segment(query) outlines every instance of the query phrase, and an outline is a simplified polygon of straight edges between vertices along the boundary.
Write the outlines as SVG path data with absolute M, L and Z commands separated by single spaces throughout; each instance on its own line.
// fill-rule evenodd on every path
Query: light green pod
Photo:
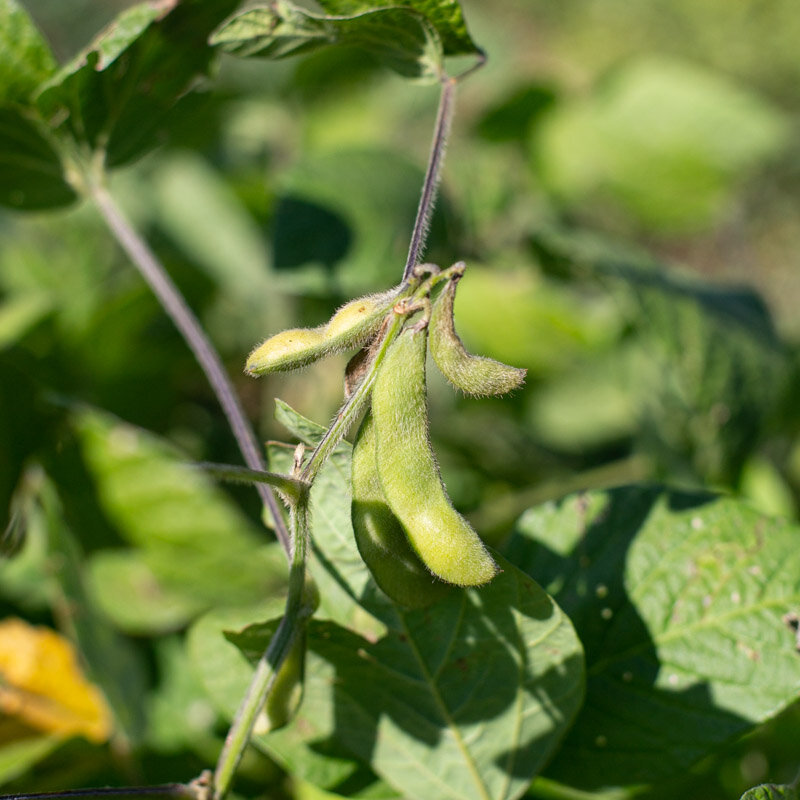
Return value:
M 448 282 L 434 303 L 430 323 L 430 350 L 434 360 L 443 375 L 453 386 L 469 395 L 476 396 L 501 395 L 520 387 L 525 380 L 526 370 L 509 366 L 493 359 L 469 353 L 455 330 L 453 313 L 457 279 Z
M 372 394 L 372 408 L 376 437 L 376 460 L 381 487 L 391 509 L 403 525 L 410 544 L 428 569 L 444 581 L 461 586 L 474 586 L 488 582 L 499 570 L 474 530 L 452 506 L 446 494 L 428 436 L 425 371 L 427 329 L 412 326 L 391 345 L 378 372 Z
M 387 504 L 381 488 L 376 467 L 374 425 L 371 415 L 368 411 L 357 434 L 352 455 L 352 493 L 351 516 L 357 547 L 379 588 L 392 600 L 402 606 L 413 609 L 425 607 L 443 598 L 453 588 L 436 579 L 425 567 L 410 545 L 402 526 Z
M 295 715 L 302 701 L 304 685 L 304 674 L 306 647 L 306 628 L 303 620 L 302 627 L 297 634 L 293 643 L 275 678 L 275 681 L 264 705 L 262 723 L 259 733 L 266 733 L 284 727 Z
M 375 334 L 394 303 L 398 291 L 394 289 L 388 292 L 361 297 L 349 302 L 336 311 L 327 324 L 313 328 L 298 328 L 283 331 L 269 338 L 251 352 L 245 366 L 245 373 L 256 376 L 272 372 L 298 369 L 331 354 L 366 344 Z

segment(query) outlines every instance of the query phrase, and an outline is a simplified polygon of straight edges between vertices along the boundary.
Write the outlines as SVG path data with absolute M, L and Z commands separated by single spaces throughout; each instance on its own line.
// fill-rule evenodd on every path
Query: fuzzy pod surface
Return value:
M 454 301 L 458 279 L 448 281 L 433 304 L 431 316 L 429 341 L 431 354 L 437 366 L 447 380 L 456 388 L 471 396 L 503 395 L 521 386 L 527 370 L 510 366 L 490 358 L 475 355 L 467 351 L 455 329 L 454 320 Z
M 462 586 L 474 586 L 487 583 L 499 569 L 473 528 L 452 506 L 444 488 L 428 436 L 425 367 L 427 344 L 427 327 L 420 330 L 413 326 L 400 334 L 390 347 L 378 372 L 372 392 L 372 409 L 376 438 L 376 461 L 381 488 L 391 509 L 400 521 L 411 545 L 421 560 L 432 573 L 446 582 Z
M 245 366 L 245 373 L 256 376 L 278 371 L 288 371 L 304 367 L 326 356 L 366 344 L 376 333 L 395 301 L 397 288 L 388 292 L 363 296 L 347 303 L 337 310 L 326 324 L 313 328 L 298 328 L 282 331 L 269 338 L 259 345 L 250 353 Z
M 402 606 L 412 609 L 425 607 L 443 598 L 453 588 L 437 579 L 426 568 L 410 545 L 403 527 L 388 505 L 379 481 L 376 462 L 376 448 L 373 418 L 368 411 L 357 433 L 352 456 L 352 492 L 351 517 L 357 546 L 362 557 L 377 584 L 390 599 Z

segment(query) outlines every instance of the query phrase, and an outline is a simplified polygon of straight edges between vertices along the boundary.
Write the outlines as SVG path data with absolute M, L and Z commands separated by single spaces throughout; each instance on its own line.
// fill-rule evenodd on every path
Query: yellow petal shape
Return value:
M 58 633 L 45 627 L 33 627 L 21 619 L 10 618 L 0 621 L 0 713 L 16 717 L 30 726 L 42 731 L 67 737 L 80 735 L 96 743 L 106 742 L 111 732 L 111 714 L 101 691 L 86 679 L 79 665 L 77 655 L 71 643 Z

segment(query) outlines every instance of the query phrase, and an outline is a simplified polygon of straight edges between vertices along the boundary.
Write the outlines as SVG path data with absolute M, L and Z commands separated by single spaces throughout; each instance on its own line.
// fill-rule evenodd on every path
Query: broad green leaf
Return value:
M 518 798 L 555 747 L 579 707 L 582 696 L 582 659 L 580 645 L 568 620 L 545 593 L 511 564 L 503 563 L 504 572 L 484 588 L 461 593 L 427 610 L 400 614 L 400 624 L 375 643 L 331 622 L 310 621 L 308 630 L 309 656 L 306 675 L 306 698 L 290 731 L 307 735 L 310 720 L 335 719 L 334 738 L 363 759 L 404 796 L 431 798 Z M 255 637 L 253 632 L 241 642 L 257 653 L 265 647 L 269 636 Z M 262 741 L 269 748 L 273 739 L 267 734 Z M 335 687 L 324 697 L 322 688 Z
M 430 609 L 406 613 L 389 602 L 378 590 L 359 557 L 350 526 L 349 451 L 343 446 L 322 470 L 312 490 L 312 538 L 315 553 L 314 576 L 323 599 L 318 618 L 310 621 L 305 700 L 297 720 L 284 730 L 264 738 L 266 748 L 279 747 L 298 735 L 311 742 L 325 734 L 371 764 L 373 769 L 404 796 L 432 798 L 511 798 L 519 796 L 553 751 L 581 703 L 583 680 L 582 649 L 568 619 L 544 592 L 511 564 L 502 563 L 504 572 L 483 588 L 454 592 Z M 329 591 L 338 590 L 344 601 L 361 610 L 361 618 L 332 613 L 326 606 Z M 319 725 L 314 737 L 304 733 L 312 722 Z M 322 689 L 335 685 L 333 697 Z M 332 616 L 334 621 L 318 621 L 319 617 Z
M 549 231 L 536 234 L 533 245 L 547 269 L 600 284 L 623 304 L 624 312 L 638 336 L 625 351 L 627 380 L 638 411 L 641 445 L 655 457 L 661 469 L 684 480 L 737 487 L 742 468 L 780 411 L 793 378 L 787 351 L 776 332 L 768 310 L 761 297 L 749 288 L 721 287 L 657 263 L 650 258 L 578 232 L 562 233 Z
M 43 520 L 47 527 L 52 567 L 56 576 L 60 595 L 55 606 L 64 609 L 63 622 L 88 666 L 89 675 L 102 689 L 116 719 L 118 733 L 133 743 L 138 742 L 144 731 L 145 722 L 142 707 L 144 695 L 144 667 L 139 652 L 116 632 L 92 605 L 86 588 L 83 553 L 73 533 L 63 518 L 61 501 L 56 489 L 45 475 L 41 475 L 39 493 Z
M 195 596 L 190 587 L 172 585 L 158 574 L 158 564 L 154 570 L 149 563 L 153 554 L 137 549 L 100 550 L 91 557 L 88 564 L 88 584 L 94 601 L 102 612 L 119 628 L 127 633 L 138 635 L 158 633 L 179 629 L 204 611 L 208 605 L 208 601 L 202 597 Z
M 7 717 L 0 726 L 0 781 L 1 785 L 22 775 L 62 744 L 63 738 L 56 736 L 31 735 L 31 731 L 24 730 L 18 731 L 12 730 L 17 724 Z
M 15 103 L 26 104 L 34 90 L 55 71 L 56 66 L 54 57 L 49 47 L 22 6 L 15 0 L 0 0 L 0 103 Z
M 251 7 L 232 17 L 213 34 L 211 41 L 228 52 L 243 57 L 284 58 L 334 44 L 344 44 L 364 49 L 390 68 L 407 77 L 437 80 L 442 71 L 443 54 L 441 40 L 434 26 L 421 14 L 409 8 L 391 6 L 340 16 L 329 16 L 314 14 L 284 0 L 271 5 Z
M 268 748 L 262 736 L 255 736 L 254 744 L 278 760 L 289 773 L 320 787 L 333 790 L 348 781 L 370 783 L 375 777 L 339 744 L 332 739 L 335 724 L 330 711 L 330 686 L 316 680 L 307 680 L 304 691 L 304 699 L 299 718 L 305 721 L 306 729 L 300 732 L 294 725 L 270 734 Z M 252 667 L 246 656 L 226 638 L 225 631 L 239 630 L 259 620 L 269 619 L 282 612 L 282 604 L 274 603 L 250 609 L 229 609 L 213 611 L 198 620 L 189 631 L 187 646 L 193 669 L 218 711 L 228 719 L 232 719 L 252 676 Z M 324 666 L 311 651 L 306 660 L 306 676 L 316 674 Z
M 765 784 L 750 789 L 743 794 L 740 800 L 800 800 L 800 789 L 796 783 L 790 785 L 786 784 L 781 785 L 775 784 Z
M 71 203 L 77 196 L 64 177 L 60 158 L 46 134 L 41 131 L 41 123 L 26 116 L 25 112 L 15 108 L 0 108 L 0 204 L 21 210 L 30 210 L 62 206 Z
M 52 310 L 52 301 L 45 292 L 32 292 L 20 292 L 6 297 L 0 304 L 0 350 L 14 343 L 22 337 Z
M 694 763 L 794 702 L 800 689 L 800 660 L 793 623 L 800 611 L 800 532 L 794 524 L 766 517 L 734 499 L 637 486 L 585 493 L 529 510 L 522 518 L 508 548 L 509 557 L 549 589 L 573 621 L 587 652 L 587 702 L 546 774 L 561 782 L 586 790 L 646 784 L 681 775 Z
M 125 540 L 140 549 L 140 556 L 110 556 L 95 565 L 94 580 L 109 580 L 109 570 L 116 570 L 119 577 L 127 573 L 131 608 L 114 616 L 121 623 L 145 622 L 151 600 L 135 582 L 149 571 L 167 594 L 176 600 L 171 613 L 187 613 L 221 604 L 244 604 L 283 590 L 286 573 L 285 559 L 279 545 L 264 542 L 262 535 L 215 484 L 200 471 L 183 462 L 173 448 L 155 436 L 98 412 L 86 410 L 74 416 L 74 425 L 103 510 Z M 156 631 L 170 616 L 165 608 L 151 629 Z
M 235 7 L 235 0 L 169 0 L 165 2 L 142 2 L 124 11 L 81 52 L 42 87 L 37 98 L 38 109 L 57 130 L 94 149 L 104 153 L 108 166 L 115 166 L 133 159 L 163 142 L 180 113 L 180 101 L 210 69 L 214 51 L 207 43 L 208 34 Z
M 412 9 L 425 17 L 435 28 L 441 39 L 445 55 L 470 54 L 480 54 L 479 49 L 468 33 L 460 2 L 456 0 L 401 0 L 390 4 L 393 6 Z M 372 0 L 319 0 L 326 13 L 340 15 L 361 13 L 388 5 Z
M 593 95 L 556 108 L 544 123 L 537 144 L 537 162 L 542 164 L 545 181 L 570 205 L 585 206 L 593 202 L 617 207 L 650 229 L 683 232 L 702 230 L 717 218 L 738 179 L 781 149 L 789 139 L 788 122 L 778 109 L 722 76 L 685 62 L 649 58 L 629 63 L 601 85 Z
M 193 672 L 184 641 L 177 637 L 161 638 L 155 642 L 156 656 L 158 664 L 159 684 L 148 698 L 148 727 L 147 742 L 149 746 L 162 753 L 178 753 L 186 748 L 195 749 L 204 742 L 211 740 L 213 728 L 218 719 L 217 714 L 207 697 L 201 684 Z

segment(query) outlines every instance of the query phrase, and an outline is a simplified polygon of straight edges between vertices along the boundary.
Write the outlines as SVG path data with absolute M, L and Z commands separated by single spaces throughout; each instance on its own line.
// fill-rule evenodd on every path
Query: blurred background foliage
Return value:
M 459 331 L 470 348 L 528 369 L 527 386 L 510 399 L 477 401 L 457 397 L 431 372 L 431 432 L 451 496 L 490 541 L 500 544 L 521 510 L 573 489 L 655 479 L 742 495 L 766 512 L 797 518 L 800 505 L 800 316 L 800 59 L 800 21 L 795 0 L 658 0 L 643 5 L 615 0 L 574 0 L 570 3 L 463 0 L 471 33 L 490 55 L 488 65 L 463 85 L 427 259 L 440 263 L 468 262 L 455 307 Z M 0 772 L 6 781 L 53 750 L 19 786 L 43 791 L 90 783 L 189 779 L 212 760 L 224 729 L 185 670 L 178 635 L 202 610 L 279 599 L 283 580 L 281 558 L 258 530 L 258 497 L 248 489 L 218 489 L 180 467 L 180 459 L 240 461 L 205 380 L 171 324 L 89 208 L 44 213 L 0 212 L 0 503 L 4 520 L 26 526 L 25 545 L 0 567 L 1 611 L 52 624 L 53 610 L 92 608 L 95 678 L 127 724 L 106 752 L 77 739 L 49 744 L 31 733 L 28 757 Z M 240 372 L 249 349 L 264 337 L 290 325 L 317 325 L 347 298 L 397 283 L 402 271 L 435 113 L 438 91 L 390 75 L 354 49 L 335 48 L 285 63 L 223 60 L 215 83 L 191 99 L 170 143 L 114 176 L 112 188 L 165 263 L 218 346 L 263 440 L 287 438 L 272 417 L 276 395 L 314 420 L 327 421 L 340 403 L 343 356 L 298 374 L 252 381 Z M 702 764 L 679 797 L 732 799 L 759 780 L 790 781 L 797 766 L 800 714 L 791 711 L 723 756 Z M 61 60 L 66 60 L 126 3 L 95 0 L 25 0 Z M 266 757 L 253 755 L 243 768 L 242 793 L 317 798 L 310 788 L 290 783 Z M 46 538 L 58 535 L 61 548 L 88 556 L 86 576 L 68 558 L 46 563 Z M 146 532 L 142 512 L 160 524 L 157 540 Z M 169 507 L 181 486 L 181 512 Z

